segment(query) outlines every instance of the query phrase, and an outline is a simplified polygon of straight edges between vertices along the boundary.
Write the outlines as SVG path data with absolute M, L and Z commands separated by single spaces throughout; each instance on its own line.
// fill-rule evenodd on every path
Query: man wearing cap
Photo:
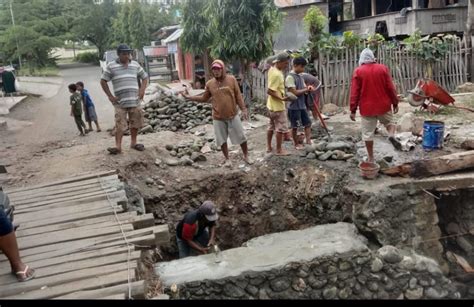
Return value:
M 225 158 L 223 166 L 232 167 L 229 156 L 228 142 L 229 137 L 233 144 L 240 145 L 242 149 L 245 163 L 251 164 L 249 159 L 247 139 L 245 135 L 242 123 L 239 114 L 239 107 L 243 115 L 243 120 L 248 120 L 248 111 L 245 104 L 237 81 L 235 77 L 227 75 L 224 62 L 220 60 L 217 60 L 212 63 L 212 73 L 214 78 L 207 83 L 204 94 L 200 96 L 194 96 L 192 97 L 185 93 L 182 95 L 188 100 L 206 103 L 212 98 L 213 115 L 215 136 L 217 145 L 221 148 Z
M 195 256 L 203 254 L 207 254 L 211 246 L 215 245 L 216 231 L 216 221 L 218 220 L 218 216 L 215 204 L 211 201 L 206 201 L 199 209 L 190 212 L 186 214 L 181 222 L 177 226 L 176 233 L 180 259 L 191 256 Z
M 111 155 L 122 154 L 122 139 L 124 133 L 129 126 L 131 134 L 131 148 L 138 151 L 145 151 L 144 145 L 137 143 L 138 132 L 143 127 L 143 112 L 140 106 L 140 101 L 143 100 L 148 83 L 148 76 L 139 63 L 131 60 L 132 49 L 126 45 L 123 44 L 118 47 L 117 52 L 119 58 L 115 61 L 107 65 L 101 79 L 101 85 L 109 100 L 115 108 L 116 140 L 116 147 L 107 149 Z M 111 80 L 114 88 L 114 95 L 110 90 L 108 84 Z M 138 79 L 142 81 L 140 87 Z
M 284 72 L 288 67 L 290 57 L 288 53 L 284 52 L 277 55 L 273 62 L 275 66 L 269 69 L 268 76 L 268 96 L 267 107 L 269 111 L 270 123 L 267 135 L 267 152 L 269 153 L 273 152 L 272 142 L 274 133 L 276 133 L 277 149 L 277 156 L 287 156 L 288 154 L 283 148 L 284 135 L 288 132 L 288 123 L 286 107 L 286 101 L 290 100 L 285 95 L 285 85 Z

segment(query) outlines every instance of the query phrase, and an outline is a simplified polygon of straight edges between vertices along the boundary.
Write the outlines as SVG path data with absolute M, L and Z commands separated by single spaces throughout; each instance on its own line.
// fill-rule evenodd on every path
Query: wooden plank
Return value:
M 85 239 L 72 242 L 57 243 L 57 244 L 49 246 L 42 246 L 29 249 L 21 250 L 21 255 L 25 262 L 28 261 L 46 259 L 53 257 L 63 256 L 68 255 L 73 253 L 84 252 L 100 249 L 125 245 L 125 242 L 121 233 L 116 235 L 109 235 L 101 237 Z M 148 241 L 150 234 L 155 240 L 157 235 L 163 233 L 162 237 L 163 239 L 157 244 L 169 244 L 169 238 L 166 242 L 166 236 L 169 236 L 169 231 L 168 226 L 164 225 L 162 226 L 158 226 L 146 229 L 136 230 L 126 233 L 127 239 L 130 243 L 142 242 L 139 240 L 133 240 L 137 238 L 144 238 Z M 2 261 L 6 261 L 5 256 Z
M 82 198 L 78 195 L 77 199 L 61 202 L 57 202 L 50 204 L 43 204 L 39 203 L 31 205 L 32 208 L 44 205 L 61 204 L 65 207 L 73 207 L 73 205 L 77 205 L 90 203 L 94 202 L 105 201 L 109 202 L 109 200 L 115 203 L 122 202 L 127 200 L 125 191 L 117 191 L 109 194 L 101 193 L 97 193 L 99 195 L 89 196 Z
M 118 181 L 113 181 L 115 182 L 111 184 L 109 183 L 103 186 L 85 186 L 87 187 L 71 190 L 70 189 L 63 191 L 59 191 L 53 195 L 47 194 L 49 195 L 36 195 L 25 197 L 21 199 L 14 199 L 10 198 L 11 202 L 20 209 L 23 209 L 22 206 L 33 203 L 36 203 L 48 200 L 52 200 L 60 198 L 64 198 L 81 194 L 84 195 L 95 192 L 103 190 L 113 190 L 111 189 L 120 190 L 124 190 L 124 184 Z
M 119 272 L 127 271 L 130 269 L 134 269 L 137 267 L 137 263 L 121 263 L 118 264 L 86 269 L 52 276 L 43 278 L 34 279 L 26 283 L 16 283 L 2 286 L 0 289 L 0 296 L 2 297 L 15 295 L 26 292 L 38 290 L 45 286 L 50 287 L 81 280 Z
M 145 283 L 142 279 L 142 281 L 137 281 L 130 284 L 126 283 L 111 287 L 101 289 L 77 292 L 62 296 L 56 297 L 54 299 L 70 300 L 87 299 L 93 299 L 99 297 L 112 295 L 124 293 L 128 296 L 129 288 L 131 288 L 132 296 L 134 298 L 140 297 L 144 296 L 145 288 Z
M 80 261 L 76 261 L 48 267 L 40 268 L 35 267 L 36 275 L 35 279 L 40 279 L 53 276 L 54 275 L 70 273 L 75 271 L 79 271 L 87 269 L 111 265 L 121 264 L 125 264 L 129 261 L 135 263 L 139 259 L 141 255 L 141 251 L 133 251 L 129 256 L 127 252 L 121 254 L 104 257 L 99 257 Z M 9 284 L 13 284 L 18 283 L 17 279 L 11 274 L 0 275 L 0 286 L 2 287 Z
M 13 201 L 41 196 L 48 196 L 60 194 L 66 192 L 73 190 L 84 190 L 90 188 L 112 185 L 121 183 L 117 176 L 114 176 L 101 179 L 100 180 L 96 179 L 78 182 L 71 185 L 58 186 L 50 187 L 44 190 L 40 190 L 26 191 L 21 193 L 11 194 L 7 191 L 10 198 Z
M 102 203 L 98 203 L 89 206 L 86 204 L 76 207 L 72 206 L 68 207 L 52 209 L 43 212 L 41 211 L 33 212 L 29 213 L 17 214 L 15 212 L 15 220 L 21 223 L 26 223 L 29 221 L 41 220 L 51 218 L 70 215 L 71 214 L 89 211 L 95 211 L 103 209 L 109 209 L 112 214 L 113 210 L 109 203 L 104 202 Z M 114 205 L 115 208 L 119 206 Z
M 30 202 L 26 204 L 22 204 L 18 205 L 20 211 L 22 205 L 32 205 L 35 207 L 46 205 L 54 204 L 71 201 L 79 201 L 85 198 L 97 196 L 105 196 L 108 194 L 106 193 L 111 194 L 116 192 L 118 191 L 110 189 L 105 191 L 103 190 L 98 190 L 98 191 L 85 194 L 81 194 L 73 196 L 63 197 L 65 198 L 59 198 L 51 200 L 48 200 L 36 202 Z
M 56 204 L 45 207 L 40 207 L 43 209 L 29 209 L 32 211 L 27 211 L 17 212 L 15 209 L 15 218 L 26 220 L 28 216 L 37 215 L 39 220 L 39 216 L 62 216 L 61 212 L 71 213 L 94 210 L 94 208 L 111 208 L 112 205 L 118 208 L 117 202 L 112 202 L 112 204 L 106 200 L 101 200 L 103 201 L 98 201 L 79 204 L 71 205 L 62 205 L 63 203 Z
M 91 218 L 104 217 L 113 215 L 110 209 L 105 207 L 99 210 L 93 211 L 81 212 L 76 214 L 72 214 L 68 216 L 60 216 L 55 218 L 47 219 L 49 220 L 28 221 L 28 223 L 21 225 L 21 229 L 30 229 L 40 227 L 47 225 L 52 225 L 66 223 Z
M 74 177 L 67 179 L 57 181 L 39 185 L 7 190 L 9 191 L 7 192 L 12 194 L 24 191 L 28 191 L 37 190 L 42 188 L 72 183 L 89 179 L 105 177 L 116 175 L 117 175 L 117 171 L 115 170 L 113 171 L 106 171 L 93 174 L 90 174 Z
M 116 219 L 114 215 L 109 216 L 82 220 L 66 223 L 52 225 L 33 228 L 28 229 L 24 229 L 20 228 L 16 233 L 17 238 L 27 237 L 29 236 L 51 232 L 62 230 L 73 229 L 77 229 L 77 231 L 81 231 L 81 228 L 86 227 L 90 227 L 90 229 L 100 228 L 103 224 L 116 223 Z M 119 221 L 125 224 L 133 223 L 134 220 L 137 216 L 137 212 L 127 212 L 118 215 Z
M 126 300 L 126 294 L 124 293 L 120 294 L 117 294 L 109 296 L 99 298 L 96 300 Z
M 22 250 L 25 250 L 31 248 L 60 243 L 67 242 L 77 241 L 83 239 L 92 238 L 109 235 L 110 234 L 117 234 L 121 232 L 121 227 L 125 232 L 133 231 L 133 226 L 128 224 L 120 226 L 115 225 L 110 227 L 106 227 L 98 229 L 91 229 L 83 230 L 79 232 L 75 229 L 59 231 L 47 234 L 47 235 L 42 234 L 18 239 L 18 243 Z
M 114 255 L 128 253 L 128 247 L 124 246 L 122 247 L 114 247 L 106 249 L 101 249 L 88 252 L 76 253 L 70 255 L 57 257 L 51 257 L 46 259 L 27 261 L 29 259 L 24 259 L 31 267 L 36 269 L 59 265 L 70 262 L 86 260 L 99 257 L 112 256 Z M 0 268 L 0 275 L 10 274 L 11 270 L 9 266 L 3 264 Z
M 114 286 L 120 284 L 127 283 L 129 279 L 129 270 L 123 270 L 118 272 L 110 274 L 98 275 L 94 277 L 81 280 L 80 281 L 64 283 L 56 286 L 51 286 L 42 290 L 35 290 L 20 294 L 19 293 L 4 297 L 4 299 L 19 300 L 32 300 L 51 299 L 63 295 L 65 295 L 79 291 L 86 290 L 95 290 L 96 288 Z M 136 272 L 132 271 L 130 278 L 135 281 L 135 273 Z
M 21 206 L 39 202 L 50 201 L 57 199 L 63 199 L 74 196 L 79 195 L 87 195 L 98 191 L 111 190 L 120 190 L 124 189 L 124 184 L 120 182 L 118 184 L 112 185 L 97 186 L 86 189 L 80 190 L 73 189 L 66 192 L 54 195 L 36 195 L 32 197 L 27 197 L 22 199 L 14 200 L 12 198 L 12 202 L 18 207 L 21 208 Z
M 106 195 L 105 193 L 101 195 L 96 196 L 92 196 L 86 197 L 82 199 L 73 200 L 62 202 L 50 204 L 45 204 L 37 203 L 29 205 L 22 205 L 21 210 L 28 208 L 34 208 L 40 210 L 44 206 L 62 205 L 63 206 L 72 206 L 85 203 L 89 203 L 102 201 L 106 201 L 110 200 L 114 202 L 118 202 L 127 201 L 126 193 L 123 191 L 117 191 Z

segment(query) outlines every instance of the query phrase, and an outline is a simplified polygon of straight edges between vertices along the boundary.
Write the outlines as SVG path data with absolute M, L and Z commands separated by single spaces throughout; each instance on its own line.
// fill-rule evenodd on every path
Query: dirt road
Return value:
M 0 163 L 9 165 L 8 171 L 13 174 L 22 174 L 24 161 L 33 162 L 38 153 L 46 153 L 53 149 L 83 145 L 90 143 L 102 143 L 111 139 L 106 130 L 114 126 L 114 110 L 100 88 L 100 67 L 81 64 L 73 64 L 61 67 L 61 77 L 62 85 L 58 93 L 53 98 L 31 97 L 14 109 L 8 118 L 17 122 L 21 129 L 0 132 Z M 67 89 L 68 84 L 77 82 L 83 80 L 95 103 L 97 112 L 102 126 L 103 132 L 99 134 L 95 132 L 84 138 L 78 136 L 78 132 L 70 113 L 69 98 L 70 94 Z M 34 170 L 29 169 L 23 176 L 29 176 Z

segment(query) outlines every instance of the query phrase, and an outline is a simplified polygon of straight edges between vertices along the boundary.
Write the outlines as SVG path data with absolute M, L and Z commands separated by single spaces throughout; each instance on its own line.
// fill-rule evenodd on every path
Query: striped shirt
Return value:
M 131 61 L 127 67 L 117 60 L 108 64 L 102 75 L 102 79 L 108 82 L 112 81 L 115 96 L 117 96 L 119 100 L 119 106 L 122 108 L 131 108 L 139 106 L 139 86 L 137 78 L 144 80 L 148 78 L 147 74 L 141 66 L 135 61 Z

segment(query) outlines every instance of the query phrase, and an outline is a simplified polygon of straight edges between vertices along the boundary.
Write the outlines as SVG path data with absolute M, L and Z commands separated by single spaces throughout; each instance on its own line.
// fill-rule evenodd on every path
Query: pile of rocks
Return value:
M 171 131 L 175 132 L 180 131 L 189 131 L 197 126 L 212 123 L 212 108 L 210 104 L 200 104 L 192 102 L 186 102 L 184 98 L 180 96 L 176 96 L 170 93 L 162 93 L 156 96 L 157 98 L 148 103 L 145 107 L 145 123 L 144 127 L 140 132 L 141 134 L 145 134 L 163 131 Z
M 167 145 L 166 148 L 172 158 L 164 161 L 158 159 L 156 162 L 156 165 L 161 167 L 168 166 L 192 166 L 196 163 L 208 161 L 205 155 L 206 154 L 217 150 L 216 145 L 212 143 L 213 139 L 200 139 L 193 142 L 184 142 L 177 145 Z
M 354 158 L 354 154 L 355 147 L 352 142 L 344 141 L 331 141 L 327 140 L 325 141 L 321 141 L 312 145 L 307 145 L 305 149 L 302 153 L 302 156 L 308 159 L 316 159 L 322 161 L 332 160 L 343 161 L 347 161 Z

